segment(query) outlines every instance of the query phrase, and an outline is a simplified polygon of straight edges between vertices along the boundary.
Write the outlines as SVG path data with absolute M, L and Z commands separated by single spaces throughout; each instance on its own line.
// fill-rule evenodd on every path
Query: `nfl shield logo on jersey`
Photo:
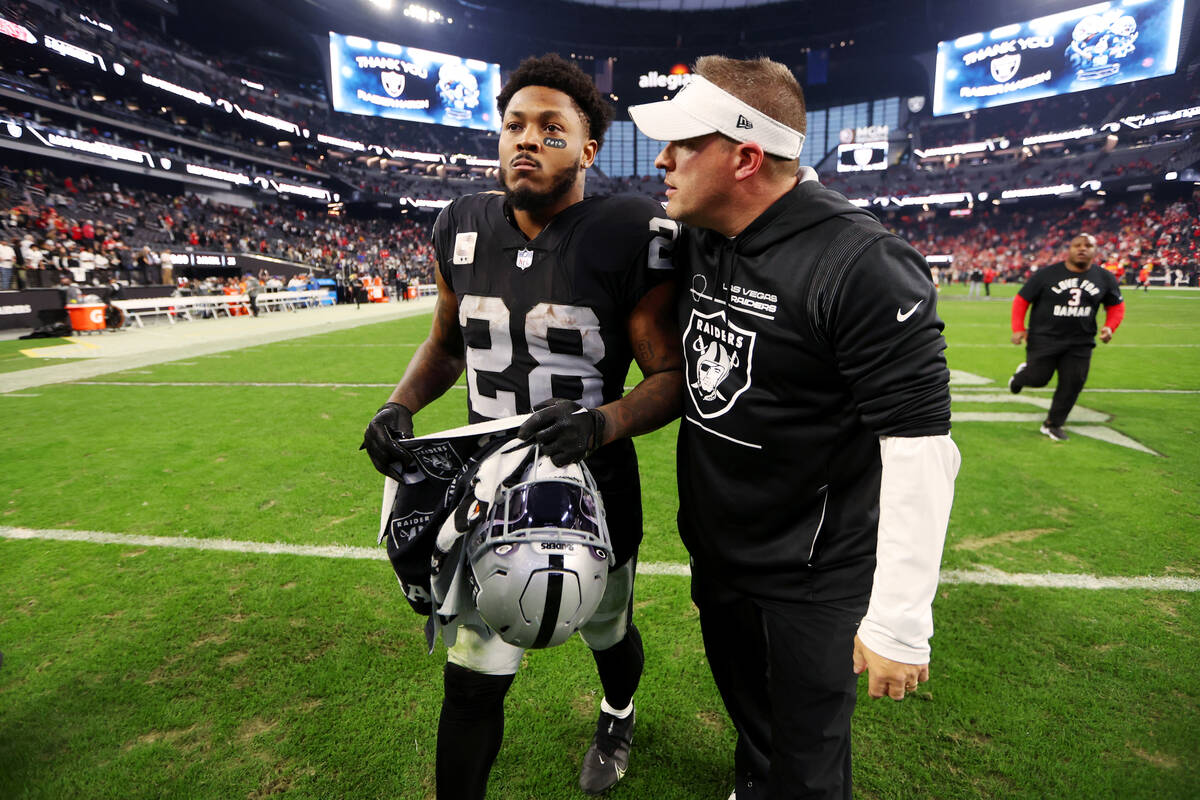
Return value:
M 685 378 L 691 403 L 703 418 L 722 416 L 751 384 L 752 359 L 756 333 L 746 330 L 727 320 L 724 310 L 705 315 L 693 309 L 683 338 L 686 371 Z
M 526 248 L 518 251 L 515 264 L 519 268 L 523 270 L 527 269 L 532 266 L 534 252 L 530 249 Z

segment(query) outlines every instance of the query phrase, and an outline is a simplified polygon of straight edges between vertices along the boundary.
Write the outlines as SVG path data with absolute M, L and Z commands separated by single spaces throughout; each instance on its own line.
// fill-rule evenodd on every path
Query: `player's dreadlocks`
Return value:
M 551 53 L 538 57 L 525 58 L 513 73 L 497 97 L 498 112 L 503 116 L 508 103 L 516 92 L 527 86 L 542 86 L 564 92 L 573 100 L 589 130 L 589 136 L 600 146 L 614 114 L 612 109 L 597 89 L 594 83 L 578 65 L 563 58 L 556 53 Z

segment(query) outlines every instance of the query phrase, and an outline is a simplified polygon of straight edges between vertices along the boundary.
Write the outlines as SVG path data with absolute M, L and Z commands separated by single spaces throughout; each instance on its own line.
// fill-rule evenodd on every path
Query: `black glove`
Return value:
M 606 419 L 599 410 L 585 408 L 573 401 L 562 399 L 554 399 L 545 404 L 520 426 L 517 433 L 518 437 L 524 440 L 534 439 L 544 455 L 549 456 L 556 466 L 581 461 L 596 450 L 602 442 Z
M 366 428 L 360 450 L 366 450 L 375 468 L 384 475 L 400 481 L 404 468 L 413 466 L 414 456 L 399 442 L 413 437 L 412 412 L 403 405 L 393 402 L 389 402 L 380 408 Z

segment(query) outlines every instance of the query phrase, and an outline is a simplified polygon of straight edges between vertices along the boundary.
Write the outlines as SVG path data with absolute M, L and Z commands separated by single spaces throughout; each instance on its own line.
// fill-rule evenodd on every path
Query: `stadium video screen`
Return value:
M 342 112 L 485 130 L 498 130 L 499 124 L 496 109 L 496 97 L 501 87 L 499 65 L 411 47 L 329 32 L 330 94 L 334 110 Z
M 1176 70 L 1184 0 L 1124 0 L 1096 4 L 939 43 L 933 95 L 934 116 L 957 113 L 1172 74 Z
M 839 144 L 838 151 L 837 172 L 849 172 L 883 170 L 887 168 L 889 144 L 886 140 L 875 142 L 844 144 Z

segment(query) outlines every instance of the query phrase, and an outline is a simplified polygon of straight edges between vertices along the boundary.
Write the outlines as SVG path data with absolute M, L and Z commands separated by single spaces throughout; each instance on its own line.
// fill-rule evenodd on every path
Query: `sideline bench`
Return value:
M 286 310 L 290 311 L 319 305 L 327 292 L 323 290 L 282 290 L 270 292 L 262 292 L 257 295 L 257 305 L 261 311 L 279 311 Z
M 128 300 L 117 300 L 112 303 L 126 313 L 126 325 L 135 325 L 145 328 L 143 317 L 165 316 L 172 325 L 176 322 L 176 317 L 181 317 L 186 320 L 193 320 L 193 313 L 202 316 L 210 314 L 215 317 L 223 313 L 227 316 L 233 316 L 238 308 L 241 314 L 249 314 L 249 298 L 245 295 L 211 295 L 178 297 L 174 296 Z
M 129 300 L 116 300 L 111 304 L 123 311 L 126 315 L 126 324 L 131 325 L 135 324 L 139 327 L 144 327 L 143 317 L 165 316 L 172 325 L 176 322 L 176 316 L 182 315 L 185 319 L 190 320 L 189 305 L 190 298 L 168 296 L 164 297 Z

